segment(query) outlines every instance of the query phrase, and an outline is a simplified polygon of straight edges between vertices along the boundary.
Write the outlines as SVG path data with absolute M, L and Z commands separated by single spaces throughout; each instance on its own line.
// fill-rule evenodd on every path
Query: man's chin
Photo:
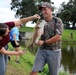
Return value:
M 46 14 L 44 17 L 45 18 L 47 18 Z

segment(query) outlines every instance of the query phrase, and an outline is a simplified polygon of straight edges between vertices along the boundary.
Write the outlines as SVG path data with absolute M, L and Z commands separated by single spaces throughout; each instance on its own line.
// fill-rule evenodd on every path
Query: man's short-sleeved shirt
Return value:
M 16 41 L 19 41 L 19 31 L 17 27 L 13 27 L 10 32 L 10 40 L 13 41 L 14 41 L 14 33 L 16 36 Z
M 0 49 L 9 43 L 10 39 L 10 34 L 6 35 L 8 36 L 3 36 L 2 40 L 0 40 Z M 9 28 L 9 29 L 13 28 L 15 26 L 14 22 L 5 22 L 7 23 L 3 23 L 6 24 Z
M 44 26 L 44 33 L 41 37 L 42 40 L 46 40 L 51 38 L 56 35 L 62 35 L 63 28 L 63 24 L 61 19 L 56 17 L 53 17 L 52 20 L 51 19 L 48 23 L 47 21 L 47 25 Z M 61 40 L 60 40 L 56 42 L 48 45 L 46 45 L 46 49 L 51 49 L 55 50 L 56 49 L 60 49 L 61 47 Z

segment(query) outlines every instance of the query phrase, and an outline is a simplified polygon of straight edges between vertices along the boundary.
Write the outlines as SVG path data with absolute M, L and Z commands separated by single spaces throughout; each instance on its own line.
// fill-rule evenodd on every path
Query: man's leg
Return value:
M 20 63 L 19 59 L 20 55 L 16 55 L 16 60 L 15 61 L 16 63 Z M 21 50 L 21 49 L 20 45 L 19 47 L 15 47 L 15 51 L 17 52 Z
M 6 66 L 5 67 L 7 68 L 8 56 L 9 55 L 4 55 L 5 63 Z M 4 48 L 7 50 L 8 50 L 8 46 L 7 44 Z
M 0 53 L 0 75 L 5 75 L 5 70 L 6 72 L 5 65 L 6 67 L 5 62 L 4 55 Z
M 47 61 L 49 69 L 50 75 L 59 75 L 59 71 L 61 58 L 61 51 L 50 51 L 50 50 L 46 53 L 48 54 Z M 51 58 L 50 59 L 50 57 L 51 57 Z
M 39 49 L 36 55 L 35 61 L 31 72 L 30 75 L 37 75 L 39 73 L 37 72 L 42 72 L 43 68 L 46 63 L 45 56 L 46 58 L 46 52 L 45 54 L 44 50 L 41 50 Z

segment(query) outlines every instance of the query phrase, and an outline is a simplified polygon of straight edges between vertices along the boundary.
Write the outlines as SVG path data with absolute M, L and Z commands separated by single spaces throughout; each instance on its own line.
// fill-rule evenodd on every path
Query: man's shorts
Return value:
M 61 55 L 61 50 L 60 49 L 56 51 L 57 50 L 44 50 L 43 48 L 43 50 L 39 48 L 39 49 L 36 55 L 35 61 L 33 66 L 32 71 L 37 72 L 41 72 L 42 71 L 45 64 L 47 63 L 47 64 L 49 68 L 49 70 L 47 71 L 49 71 L 51 75 L 58 75 L 58 72 L 60 67 Z
M 18 47 L 20 47 L 20 44 L 18 45 L 15 44 L 15 41 L 10 41 L 12 46 L 15 48 Z M 18 43 L 20 42 L 18 41 L 17 41 Z

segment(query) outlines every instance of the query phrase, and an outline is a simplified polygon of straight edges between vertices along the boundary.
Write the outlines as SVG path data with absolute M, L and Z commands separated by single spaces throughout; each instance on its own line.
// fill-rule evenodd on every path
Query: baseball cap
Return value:
M 40 10 L 44 7 L 51 8 L 53 11 L 53 7 L 52 4 L 51 6 L 52 2 L 51 3 L 47 2 L 42 2 L 41 5 L 38 6 L 39 11 Z

